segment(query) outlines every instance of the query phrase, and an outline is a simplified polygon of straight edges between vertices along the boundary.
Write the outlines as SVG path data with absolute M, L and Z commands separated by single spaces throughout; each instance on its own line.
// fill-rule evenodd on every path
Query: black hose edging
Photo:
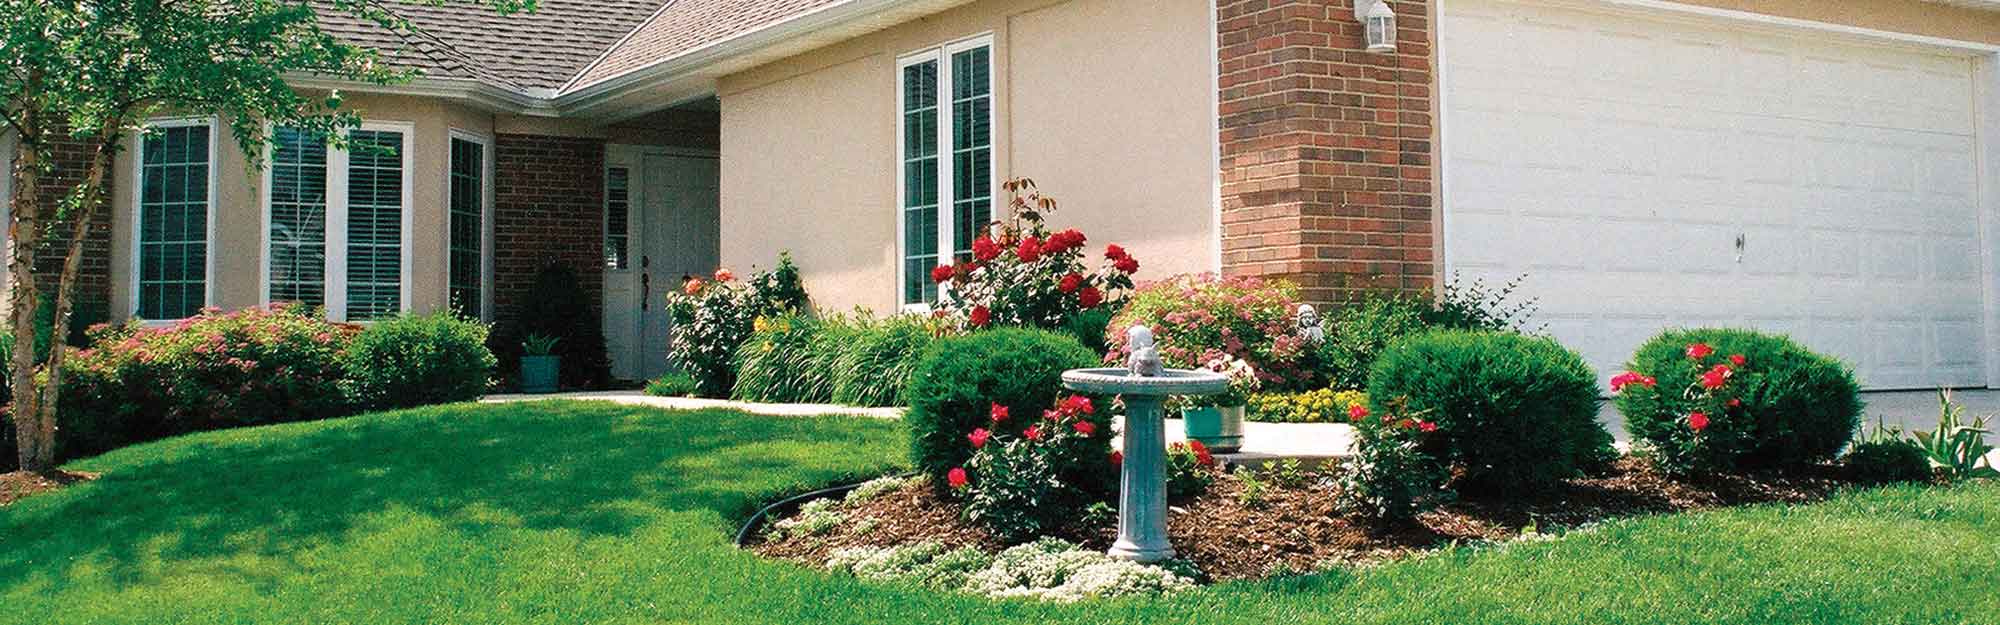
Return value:
M 845 495 L 862 485 L 883 477 L 893 477 L 904 479 L 916 476 L 916 471 L 894 476 L 882 476 L 859 482 L 817 490 L 787 498 L 763 507 L 751 516 L 735 536 L 734 543 L 739 548 L 745 547 L 749 539 L 768 517 L 775 511 L 786 508 L 795 508 L 813 500 Z

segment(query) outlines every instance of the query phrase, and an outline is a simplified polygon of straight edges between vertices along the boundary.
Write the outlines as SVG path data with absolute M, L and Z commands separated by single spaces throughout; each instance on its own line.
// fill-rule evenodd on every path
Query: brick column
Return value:
M 497 321 L 511 321 L 521 298 L 532 284 L 537 270 L 553 260 L 573 268 L 593 299 L 588 303 L 593 310 L 599 308 L 603 274 L 603 174 L 606 142 L 600 139 L 508 134 L 500 134 L 495 141 L 494 220 L 494 310 Z
M 1434 62 L 1428 0 L 1391 1 L 1398 16 L 1398 52 L 1386 55 L 1364 52 L 1362 26 L 1353 19 L 1351 0 L 1217 0 L 1221 154 L 1223 273 L 1281 278 L 1298 283 L 1305 300 L 1330 304 L 1370 289 L 1418 291 L 1432 287 L 1435 273 L 1432 84 Z

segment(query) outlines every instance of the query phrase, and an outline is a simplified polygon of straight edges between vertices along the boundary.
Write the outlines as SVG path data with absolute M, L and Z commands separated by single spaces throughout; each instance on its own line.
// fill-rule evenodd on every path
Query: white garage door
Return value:
M 1446 267 L 1462 277 L 1501 281 L 1523 274 L 1551 334 L 1583 353 L 1603 376 L 1620 369 L 1638 343 L 1668 326 L 1746 326 L 1783 332 L 1851 363 L 1872 389 L 1984 384 L 1985 348 L 1972 59 L 1943 53 L 1746 29 L 1716 21 L 1649 17 L 1487 0 L 1450 0 L 1442 17 Z

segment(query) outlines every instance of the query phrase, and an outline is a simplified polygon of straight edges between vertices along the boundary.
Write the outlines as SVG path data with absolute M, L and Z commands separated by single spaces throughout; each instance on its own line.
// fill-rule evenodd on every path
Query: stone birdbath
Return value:
M 1064 387 L 1077 392 L 1121 395 L 1127 410 L 1124 423 L 1118 535 L 1108 554 L 1113 557 L 1147 564 L 1172 558 L 1176 554 L 1167 536 L 1166 458 L 1163 404 L 1168 396 L 1197 396 L 1221 393 L 1227 389 L 1227 377 L 1207 370 L 1165 369 L 1160 365 L 1150 330 L 1139 325 L 1128 331 L 1128 346 L 1132 348 L 1132 357 L 1126 368 L 1093 368 L 1068 370 L 1061 375 Z

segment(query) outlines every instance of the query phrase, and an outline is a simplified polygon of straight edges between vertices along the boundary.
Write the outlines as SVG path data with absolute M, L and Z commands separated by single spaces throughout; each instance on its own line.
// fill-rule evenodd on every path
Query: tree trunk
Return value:
M 93 157 L 84 180 L 74 193 L 77 198 L 75 219 L 57 288 L 51 335 L 52 348 L 42 368 L 45 374 L 41 390 L 42 395 L 37 402 L 39 431 L 44 440 L 53 443 L 58 415 L 58 400 L 63 378 L 64 342 L 68 334 L 73 306 L 73 294 L 85 243 L 93 219 L 103 200 L 103 182 L 116 146 L 116 122 L 111 122 L 100 131 L 100 144 Z
M 40 298 L 33 265 L 36 251 L 41 242 L 40 173 L 41 128 L 39 113 L 30 106 L 22 112 L 20 147 L 14 165 L 15 186 L 9 227 L 12 245 L 9 272 L 11 287 L 9 326 L 15 338 L 15 346 L 10 357 L 10 387 L 13 399 L 11 414 L 15 426 L 20 469 L 26 471 L 46 471 L 54 465 L 53 437 L 44 437 L 34 380 L 35 374 L 35 320 Z

